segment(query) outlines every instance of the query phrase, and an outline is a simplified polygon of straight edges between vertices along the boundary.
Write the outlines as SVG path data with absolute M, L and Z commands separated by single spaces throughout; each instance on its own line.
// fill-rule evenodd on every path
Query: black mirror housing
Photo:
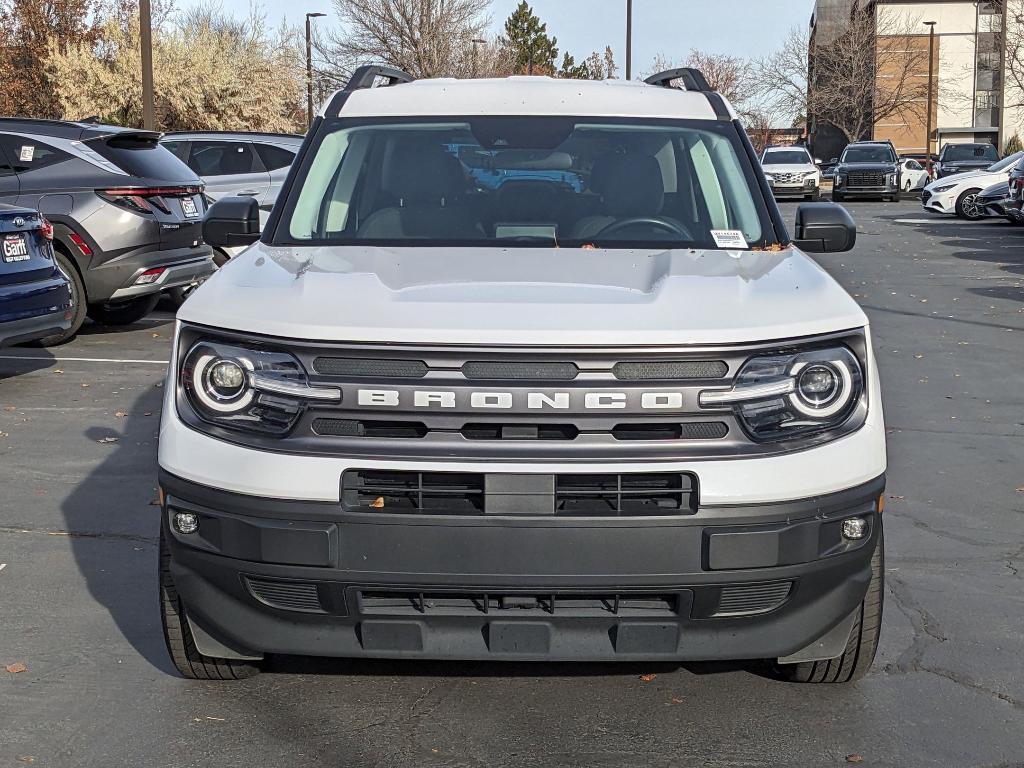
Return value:
M 252 244 L 260 238 L 260 212 L 258 202 L 252 197 L 224 197 L 212 205 L 206 213 L 202 228 L 203 239 L 207 244 L 217 247 L 237 247 Z
M 818 253 L 835 253 L 850 251 L 856 243 L 856 224 L 846 209 L 838 204 L 826 202 L 806 203 L 799 206 L 797 211 L 794 244 L 805 252 Z

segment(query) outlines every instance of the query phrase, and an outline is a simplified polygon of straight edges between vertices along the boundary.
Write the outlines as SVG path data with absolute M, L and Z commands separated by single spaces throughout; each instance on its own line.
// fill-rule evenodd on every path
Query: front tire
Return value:
M 971 221 L 981 220 L 985 216 L 978 208 L 976 202 L 980 189 L 969 189 L 962 193 L 958 198 L 955 205 L 956 216 Z
M 176 590 L 170 570 L 170 553 L 166 542 L 164 529 L 161 525 L 159 544 L 159 567 L 160 609 L 165 643 L 172 662 L 180 674 L 187 679 L 208 680 L 238 680 L 252 677 L 260 672 L 260 667 L 255 663 L 205 656 L 198 651 L 186 618 L 184 606 Z
M 38 340 L 37 345 L 44 347 L 56 346 L 71 340 L 78 332 L 85 320 L 87 309 L 85 288 L 82 279 L 70 258 L 63 253 L 55 249 L 54 254 L 57 266 L 70 283 L 72 320 L 70 327 L 65 331 Z
M 840 203 L 845 200 L 843 193 L 832 191 L 832 198 L 833 202 Z
M 790 682 L 809 683 L 851 683 L 862 679 L 868 672 L 876 653 L 880 634 L 884 592 L 884 539 L 882 523 L 879 519 L 879 535 L 871 561 L 872 574 L 868 589 L 856 616 L 846 648 L 841 656 L 827 660 L 789 664 L 773 664 L 772 673 L 776 678 Z
M 88 316 L 94 321 L 101 324 L 116 326 L 129 325 L 136 322 L 149 314 L 156 306 L 160 298 L 159 294 L 153 294 L 119 302 L 109 302 L 90 304 L 88 308 Z

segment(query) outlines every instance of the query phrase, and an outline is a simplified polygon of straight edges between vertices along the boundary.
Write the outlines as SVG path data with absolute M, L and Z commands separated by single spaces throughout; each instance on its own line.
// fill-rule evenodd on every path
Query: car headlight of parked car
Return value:
M 933 194 L 937 194 L 947 192 L 953 189 L 957 184 L 949 184 L 937 187 L 931 190 Z
M 843 183 L 843 176 L 839 173 L 834 174 L 834 180 L 833 182 L 834 186 L 841 186 Z
M 857 356 L 846 345 L 827 348 L 754 357 L 744 363 L 731 390 L 706 390 L 700 393 L 700 405 L 705 408 L 730 407 L 752 439 L 759 442 L 787 440 L 798 437 L 804 438 L 833 430 L 845 425 L 855 429 L 862 424 L 866 413 L 864 368 Z
M 179 370 L 177 399 L 179 412 L 185 421 L 206 432 L 214 428 L 270 435 L 283 435 L 290 431 L 310 401 L 341 402 L 341 392 L 338 388 L 310 386 L 306 373 L 299 361 L 289 353 L 263 348 L 257 344 L 252 345 L 206 339 L 200 339 L 191 343 L 182 356 Z

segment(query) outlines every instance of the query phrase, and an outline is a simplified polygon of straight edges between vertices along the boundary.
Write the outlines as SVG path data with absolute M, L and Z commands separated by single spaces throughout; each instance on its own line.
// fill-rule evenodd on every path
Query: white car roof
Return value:
M 444 115 L 560 115 L 590 117 L 641 117 L 716 120 L 716 115 L 705 93 L 648 85 L 641 82 L 617 80 L 590 81 L 552 78 L 544 76 L 516 76 L 507 78 L 483 79 L 424 79 L 392 86 L 360 89 L 350 93 L 341 113 L 343 117 L 366 117 Z M 736 113 L 722 96 L 731 117 L 735 119 Z

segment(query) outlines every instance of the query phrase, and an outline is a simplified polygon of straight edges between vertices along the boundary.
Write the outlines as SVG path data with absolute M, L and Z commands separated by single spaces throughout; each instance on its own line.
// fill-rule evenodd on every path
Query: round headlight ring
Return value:
M 192 391 L 203 407 L 217 413 L 228 414 L 239 412 L 248 406 L 253 400 L 255 393 L 249 384 L 249 377 L 247 371 L 253 370 L 252 362 L 244 359 L 223 358 L 212 354 L 204 354 L 199 357 L 194 366 L 191 379 Z
M 852 373 L 845 361 L 841 360 L 807 362 L 803 360 L 793 367 L 791 374 L 795 380 L 795 391 L 789 395 L 790 402 L 796 410 L 808 416 L 819 419 L 824 419 L 835 415 L 848 406 L 854 394 L 854 382 Z M 827 389 L 821 389 L 826 382 L 829 374 L 835 383 Z M 822 391 L 815 392 L 816 387 Z

